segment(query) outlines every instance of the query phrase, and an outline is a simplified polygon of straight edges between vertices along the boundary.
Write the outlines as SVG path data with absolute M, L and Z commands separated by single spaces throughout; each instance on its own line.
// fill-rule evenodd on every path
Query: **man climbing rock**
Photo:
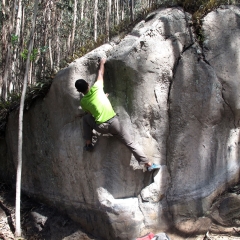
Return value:
M 107 59 L 103 58 L 100 60 L 100 64 L 98 72 L 97 80 L 94 85 L 90 88 L 89 84 L 84 80 L 80 79 L 75 82 L 75 86 L 78 92 L 84 93 L 84 95 L 80 103 L 82 109 L 88 113 L 83 118 L 83 136 L 86 141 L 86 144 L 84 148 L 86 151 L 90 151 L 93 149 L 92 140 L 92 130 L 94 129 L 100 133 L 106 134 L 110 133 L 117 138 L 122 142 L 129 148 L 139 164 L 144 164 L 147 168 L 149 172 L 155 169 L 159 169 L 161 166 L 150 162 L 144 154 L 136 145 L 132 140 L 130 135 L 120 123 L 118 119 L 106 94 L 104 93 L 103 88 L 104 83 L 103 79 L 104 73 L 104 65 Z

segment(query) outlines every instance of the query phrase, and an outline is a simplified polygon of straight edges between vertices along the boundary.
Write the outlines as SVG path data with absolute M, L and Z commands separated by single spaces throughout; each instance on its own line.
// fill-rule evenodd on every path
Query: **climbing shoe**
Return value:
M 91 144 L 87 144 L 84 146 L 84 150 L 87 151 L 91 152 L 93 149 L 93 145 Z
M 152 165 L 147 168 L 149 170 L 147 171 L 152 171 L 158 169 L 162 168 L 161 167 L 161 165 L 153 163 L 152 164 Z

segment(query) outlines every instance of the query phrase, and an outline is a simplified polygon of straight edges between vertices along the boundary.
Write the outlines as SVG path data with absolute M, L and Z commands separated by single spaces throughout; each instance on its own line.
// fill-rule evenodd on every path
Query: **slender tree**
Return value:
M 134 0 L 130 0 L 130 19 L 132 23 L 134 20 Z
M 61 54 L 62 53 L 61 48 L 61 42 L 60 38 L 61 38 L 60 28 L 62 21 L 62 10 L 58 8 L 56 8 L 56 14 L 54 18 L 57 23 L 56 22 L 56 27 L 58 31 L 57 32 L 54 36 L 55 36 L 55 50 L 56 56 L 55 58 L 56 66 L 60 67 L 58 66 L 60 66 Z
M 28 78 L 28 74 L 30 66 L 30 58 L 33 47 L 34 40 L 35 24 L 37 14 L 38 4 L 38 0 L 35 0 L 34 5 L 34 12 L 32 22 L 31 36 L 29 44 L 28 53 L 25 72 L 22 92 L 19 111 L 19 121 L 18 142 L 18 155 L 17 168 L 16 189 L 16 206 L 15 210 L 16 220 L 16 228 L 15 235 L 16 237 L 20 237 L 22 233 L 21 228 L 21 220 L 20 209 L 21 189 L 21 184 L 22 164 L 22 152 L 23 134 L 22 136 L 23 130 L 23 118 L 24 102 L 26 93 Z
M 11 75 L 12 73 L 11 80 L 12 84 L 11 85 L 13 88 L 13 90 L 19 90 L 18 85 L 19 87 L 18 80 L 18 76 L 17 78 L 19 66 L 19 61 L 17 60 L 18 56 L 18 49 L 17 44 L 13 46 L 13 53 Z M 15 35 L 11 36 L 17 39 L 15 40 L 18 42 L 21 37 L 20 33 L 21 33 L 22 16 L 22 0 L 19 0 L 18 3 L 18 9 L 16 21 L 15 31 Z
M 95 0 L 94 7 L 94 41 L 96 42 L 98 34 L 97 35 L 98 24 L 97 20 L 98 16 L 98 0 Z
M 115 0 L 116 7 L 114 8 L 116 8 L 115 13 L 116 11 L 116 24 L 119 24 L 119 1 L 117 0 Z
M 9 76 L 11 72 L 11 68 L 12 50 L 14 43 L 15 39 L 12 36 L 12 32 L 14 28 L 15 24 L 15 18 L 16 0 L 12 1 L 7 1 L 3 0 L 2 5 L 3 15 L 4 19 L 2 27 L 2 40 L 1 38 L 2 44 L 2 49 L 3 53 L 2 58 L 3 67 L 2 72 L 2 83 L 1 87 L 2 87 L 1 95 L 2 99 L 6 100 L 8 96 L 10 83 L 9 84 L 11 77 L 9 77 Z
M 85 0 L 81 0 L 81 12 L 80 19 L 83 20 L 84 18 L 84 10 L 85 4 Z
M 124 0 L 120 0 L 121 4 L 120 6 L 121 8 L 121 21 L 123 21 L 125 16 L 124 12 L 125 14 L 124 4 Z
M 76 27 L 77 11 L 77 0 L 74 0 L 74 6 L 73 21 L 71 39 L 71 44 L 70 48 L 71 46 L 70 52 L 71 50 L 71 54 L 73 54 L 74 50 L 74 45 L 75 33 Z
M 106 19 L 106 41 L 109 41 L 110 25 L 110 21 L 111 11 L 111 0 L 108 0 L 107 3 Z

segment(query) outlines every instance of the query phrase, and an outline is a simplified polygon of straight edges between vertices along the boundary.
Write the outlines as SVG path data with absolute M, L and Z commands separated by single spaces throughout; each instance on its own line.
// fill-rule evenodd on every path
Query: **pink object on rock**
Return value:
M 148 240 L 152 239 L 155 235 L 156 234 L 150 233 L 142 237 L 135 239 L 138 240 Z

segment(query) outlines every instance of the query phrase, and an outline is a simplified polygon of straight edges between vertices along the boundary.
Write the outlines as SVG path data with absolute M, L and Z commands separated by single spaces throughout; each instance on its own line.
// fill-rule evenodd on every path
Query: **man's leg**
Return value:
M 122 142 L 129 148 L 136 159 L 140 164 L 144 164 L 147 166 L 151 166 L 151 164 L 150 162 L 140 148 L 136 146 L 136 145 L 132 140 L 131 136 L 130 135 L 121 125 L 118 119 L 119 118 L 114 118 L 114 119 L 110 124 L 110 133 L 116 137 Z
M 91 144 L 92 144 L 92 131 L 94 128 L 97 132 L 102 133 L 109 133 L 109 125 L 108 123 L 104 123 L 100 124 L 101 125 L 96 124 L 94 117 L 90 114 L 88 114 L 83 117 L 83 138 L 85 139 L 86 143 L 87 146 Z
M 95 119 L 93 118 L 91 114 L 88 114 L 82 117 L 84 118 L 82 119 L 83 123 L 83 138 L 85 139 L 86 143 L 87 146 L 91 144 L 92 142 L 92 131 L 95 127 L 96 123 L 95 124 Z
M 141 149 L 136 146 L 133 142 L 131 137 L 129 133 L 122 127 L 118 119 L 119 118 L 114 118 L 112 122 L 110 123 L 108 122 L 97 125 L 94 118 L 89 114 L 88 114 L 83 117 L 83 119 L 84 137 L 86 141 L 86 144 L 90 143 L 91 145 L 92 139 L 92 129 L 94 129 L 99 132 L 102 133 L 110 133 L 116 137 L 121 141 L 129 148 L 136 159 L 140 164 L 144 164 L 147 168 L 149 172 L 155 169 L 159 169 L 161 165 L 152 164 L 147 158 L 141 150 Z

